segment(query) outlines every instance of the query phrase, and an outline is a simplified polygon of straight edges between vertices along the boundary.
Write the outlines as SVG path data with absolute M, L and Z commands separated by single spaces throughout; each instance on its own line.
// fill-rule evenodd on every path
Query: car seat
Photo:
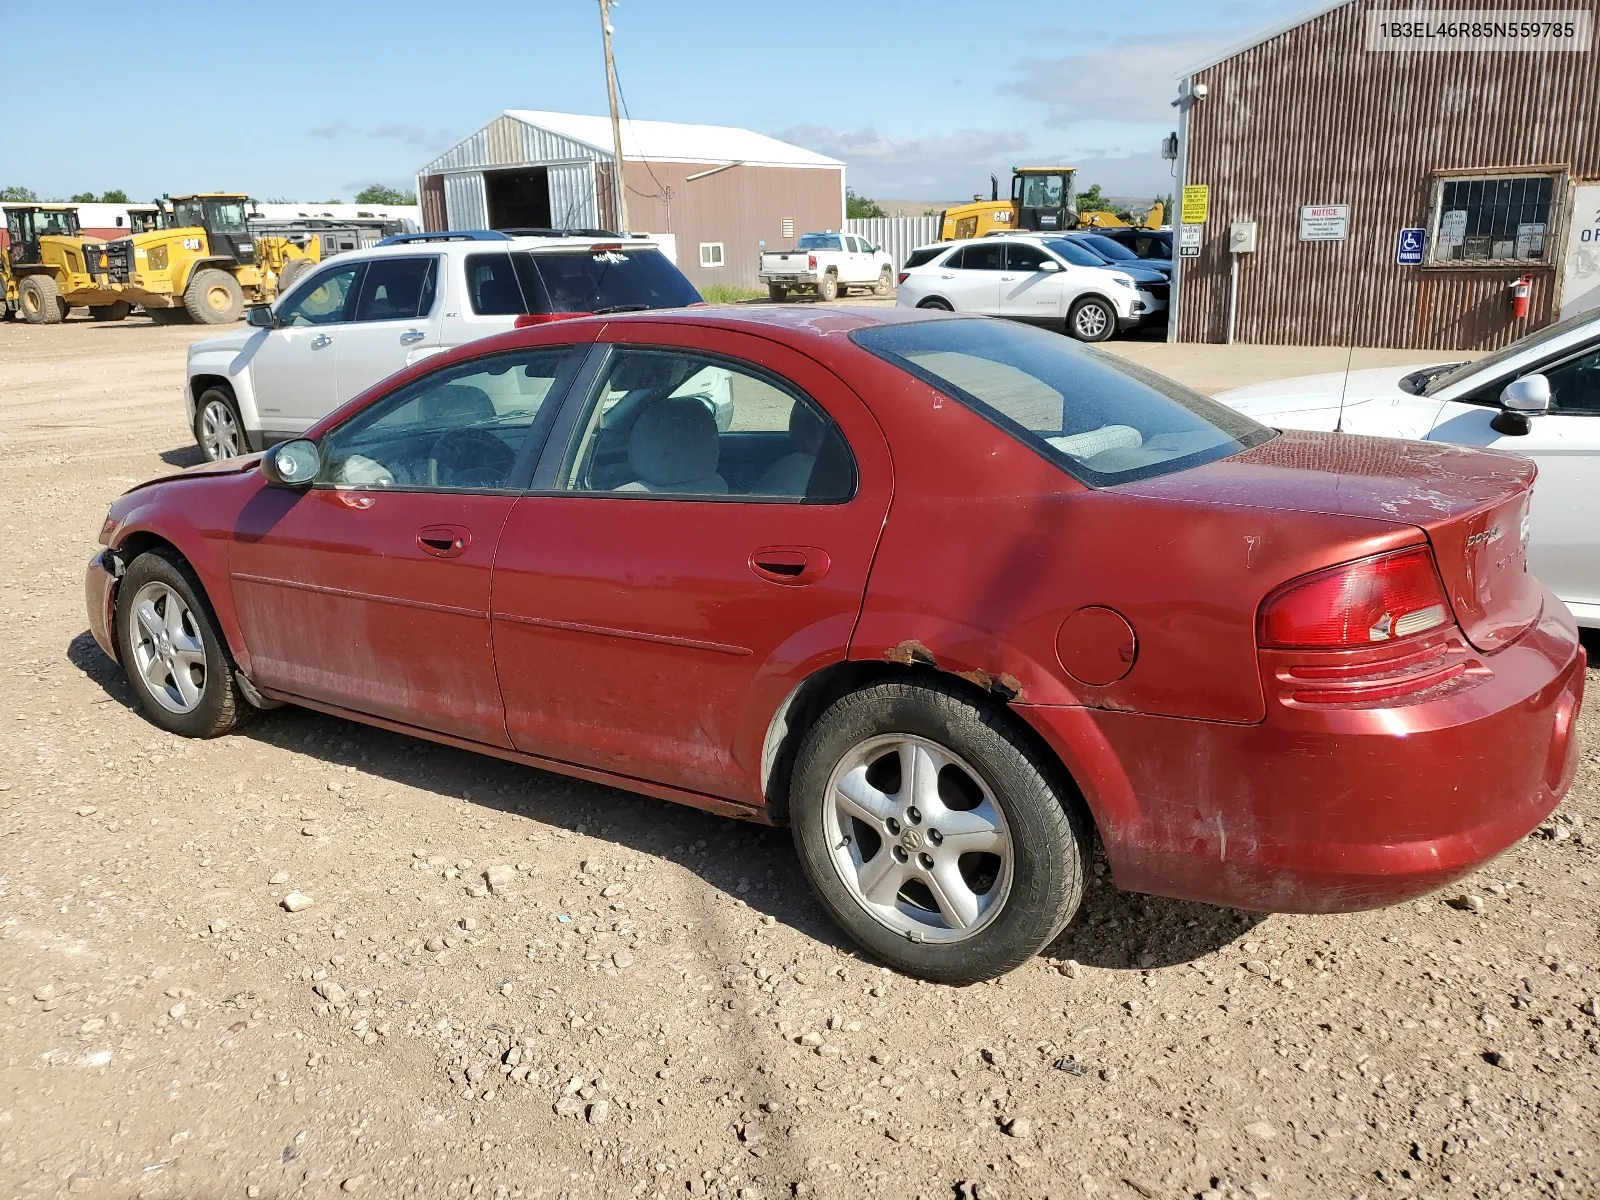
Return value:
M 643 411 L 633 423 L 628 440 L 628 463 L 636 479 L 614 490 L 627 492 L 725 494 L 728 486 L 717 472 L 719 453 L 718 431 L 711 410 L 697 397 L 663 398 Z
M 805 497 L 826 432 L 827 426 L 823 418 L 807 405 L 798 401 L 793 404 L 788 421 L 788 441 L 790 452 L 775 462 L 763 473 L 751 493 L 759 495 Z

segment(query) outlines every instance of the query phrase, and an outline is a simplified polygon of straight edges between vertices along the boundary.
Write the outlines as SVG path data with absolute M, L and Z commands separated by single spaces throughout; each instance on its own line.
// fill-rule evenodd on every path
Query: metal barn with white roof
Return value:
M 792 247 L 797 236 L 809 231 L 843 229 L 845 216 L 845 167 L 837 160 L 743 128 L 627 120 L 622 123 L 622 176 L 631 231 L 674 234 L 680 266 L 696 285 L 757 286 L 760 250 Z M 616 170 L 609 117 L 509 109 L 417 172 L 425 229 L 617 228 Z

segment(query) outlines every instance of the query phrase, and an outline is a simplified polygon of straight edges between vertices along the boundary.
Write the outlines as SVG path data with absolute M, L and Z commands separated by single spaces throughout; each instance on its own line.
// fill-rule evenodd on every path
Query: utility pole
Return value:
M 626 207 L 624 171 L 617 85 L 612 46 L 612 35 L 613 29 L 610 18 L 611 0 L 599 0 L 614 149 L 614 166 L 613 187 L 619 232 L 627 232 L 629 227 Z

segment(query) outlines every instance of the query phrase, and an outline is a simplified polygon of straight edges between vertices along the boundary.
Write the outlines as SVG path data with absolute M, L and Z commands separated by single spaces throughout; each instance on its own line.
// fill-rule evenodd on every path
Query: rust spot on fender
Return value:
M 1021 698 L 1022 692 L 1020 681 L 1008 673 L 994 674 L 980 668 L 969 671 L 957 673 L 959 677 L 979 687 L 1003 697 L 1008 701 L 1014 701 Z
M 937 663 L 933 654 L 919 641 L 913 639 L 904 641 L 887 651 L 884 657 L 889 661 L 905 665 L 921 665 L 936 667 Z

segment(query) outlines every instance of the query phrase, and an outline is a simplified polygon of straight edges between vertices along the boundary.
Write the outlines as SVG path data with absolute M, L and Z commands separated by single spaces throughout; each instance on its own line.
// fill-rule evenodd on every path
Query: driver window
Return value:
M 1008 243 L 1006 247 L 1006 268 L 1011 271 L 1034 272 L 1040 271 L 1048 256 L 1037 246 L 1019 243 Z
M 293 295 L 277 315 L 284 326 L 295 327 L 336 324 L 346 320 L 346 312 L 363 264 L 354 264 L 338 269 L 332 270 L 311 280 Z
M 407 489 L 504 490 L 513 487 L 513 467 L 534 426 L 554 412 L 546 400 L 562 391 L 583 355 L 569 346 L 515 351 L 442 369 L 369 406 L 321 440 L 323 467 L 318 483 L 327 486 Z
M 1594 349 L 1557 366 L 1547 368 L 1544 373 L 1551 387 L 1551 411 L 1589 415 L 1600 415 L 1600 349 Z

